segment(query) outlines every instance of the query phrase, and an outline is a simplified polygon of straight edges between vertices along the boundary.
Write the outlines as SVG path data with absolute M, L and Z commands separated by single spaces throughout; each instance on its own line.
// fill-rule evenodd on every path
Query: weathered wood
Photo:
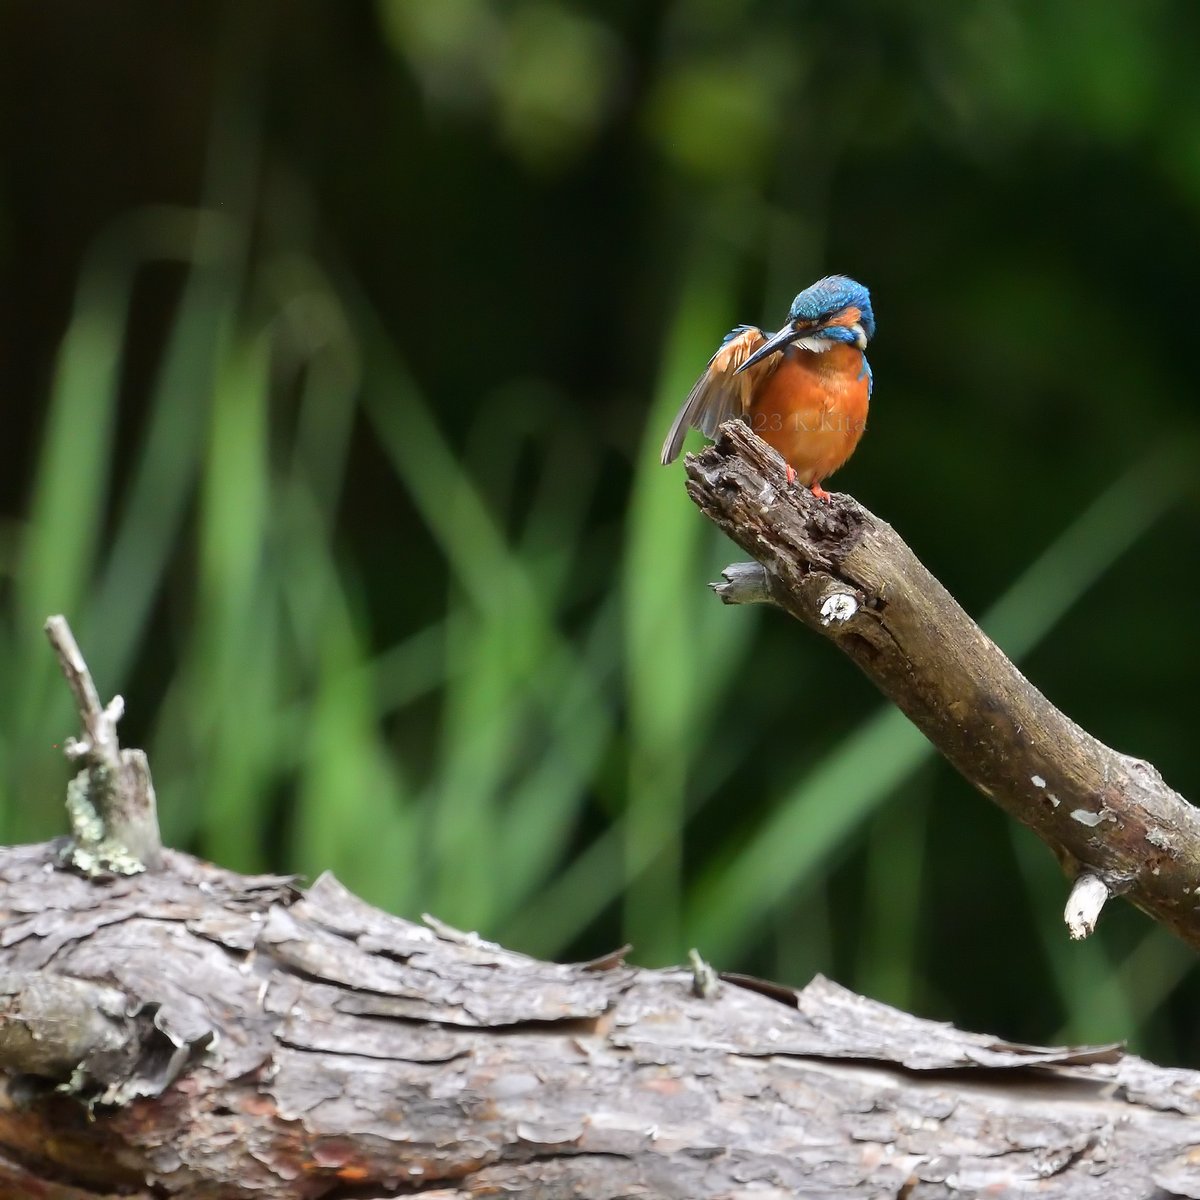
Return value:
M 68 787 L 67 805 L 73 836 L 63 851 L 77 869 L 94 874 L 118 873 L 128 875 L 159 867 L 162 849 L 154 790 L 146 757 L 141 750 L 121 750 L 116 727 L 124 712 L 124 701 L 119 695 L 103 706 L 86 663 L 65 617 L 53 614 L 45 623 L 45 630 L 76 703 L 83 729 L 83 738 L 66 738 L 64 752 L 69 761 L 85 764 Z
M 687 460 L 689 493 L 704 513 L 764 567 L 764 576 L 740 564 L 717 590 L 730 602 L 771 600 L 842 649 L 974 787 L 1032 830 L 1051 847 L 1073 879 L 1085 872 L 1103 884 L 1107 895 L 1123 895 L 1195 948 L 1200 946 L 1200 812 L 1167 785 L 1151 764 L 1110 749 L 1069 719 L 1032 685 L 922 564 L 895 531 L 848 496 L 837 494 L 826 504 L 786 482 L 783 460 L 740 421 L 721 426 L 715 444 Z M 1073 936 L 1084 936 L 1094 925 L 1103 897 L 1097 890 L 1073 896 L 1068 916 Z
M 0 968 L 69 998 L 96 988 L 106 1008 L 95 1034 L 102 1042 L 119 1026 L 123 1048 L 99 1073 L 53 1054 L 31 1061 L 0 1043 L 0 1196 L 74 1200 L 101 1195 L 209 1200 L 422 1196 L 450 1200 L 482 1196 L 782 1200 L 786 1197 L 970 1197 L 1035 1192 L 1040 1197 L 1104 1198 L 1200 1194 L 1200 1173 L 1190 1149 L 1200 1141 L 1200 1073 L 1160 1069 L 1111 1047 L 1070 1050 L 1015 1045 L 917 1019 L 817 980 L 800 992 L 726 977 L 698 994 L 693 970 L 641 971 L 614 959 L 570 967 L 539 962 L 467 935 L 389 917 L 356 899 L 327 875 L 303 896 L 282 878 L 243 878 L 169 851 L 160 872 L 96 882 L 62 869 L 58 846 L 0 850 Z M 70 1054 L 88 1057 L 74 1026 Z

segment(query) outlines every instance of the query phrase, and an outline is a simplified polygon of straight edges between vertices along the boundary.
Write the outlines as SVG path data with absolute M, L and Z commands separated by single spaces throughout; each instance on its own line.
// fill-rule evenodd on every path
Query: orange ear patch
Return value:
M 828 321 L 825 325 L 834 326 L 851 327 L 860 321 L 861 317 L 861 310 L 857 307 L 853 306 L 849 306 Z

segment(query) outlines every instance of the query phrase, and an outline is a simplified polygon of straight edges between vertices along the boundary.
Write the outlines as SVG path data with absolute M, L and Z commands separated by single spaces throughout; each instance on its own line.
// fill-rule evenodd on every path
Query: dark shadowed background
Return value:
M 1196 1065 L 1199 989 L 1189 954 L 1133 911 L 1114 905 L 1092 942 L 1070 945 L 1059 918 L 1067 887 L 1051 855 L 964 785 L 835 651 L 777 613 L 722 609 L 704 586 L 736 552 L 707 526 L 656 453 L 670 415 L 728 326 L 743 320 L 777 328 L 795 291 L 832 270 L 862 279 L 876 300 L 875 401 L 863 446 L 834 482 L 890 521 L 1051 698 L 1107 743 L 1151 759 L 1184 794 L 1200 796 L 1195 748 L 1200 504 L 1191 291 L 1200 269 L 1200 7 L 1182 0 L 1121 5 L 1008 0 L 838 6 L 763 0 L 382 0 L 367 2 L 0 0 L 0 836 L 27 841 L 63 829 L 61 741 L 74 722 L 39 628 L 52 610 L 70 616 L 104 692 L 127 697 L 126 737 L 150 752 L 168 841 L 242 870 L 333 871 L 372 901 L 411 916 L 424 910 L 536 954 L 585 957 L 633 940 L 639 963 L 680 962 L 694 945 L 716 964 L 802 983 L 815 971 L 920 1013 L 1022 1039 L 1126 1039 L 1153 1056 Z

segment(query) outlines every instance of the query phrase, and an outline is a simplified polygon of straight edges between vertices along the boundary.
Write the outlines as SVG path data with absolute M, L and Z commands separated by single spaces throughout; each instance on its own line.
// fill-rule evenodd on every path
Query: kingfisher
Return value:
M 831 275 L 817 281 L 794 297 L 785 326 L 770 336 L 755 326 L 738 325 L 726 337 L 687 396 L 664 441 L 660 461 L 666 466 L 679 455 L 687 428 L 698 428 L 711 438 L 721 422 L 739 416 L 786 460 L 788 483 L 801 482 L 819 499 L 828 502 L 830 494 L 820 485 L 851 457 L 864 431 L 874 379 L 864 351 L 876 328 L 868 288 L 845 276 Z

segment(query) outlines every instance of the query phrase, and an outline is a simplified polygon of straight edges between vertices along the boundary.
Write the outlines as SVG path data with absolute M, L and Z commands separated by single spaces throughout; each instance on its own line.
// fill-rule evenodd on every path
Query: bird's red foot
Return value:
M 797 477 L 795 469 L 789 464 L 785 464 L 786 468 L 786 481 L 789 486 L 794 485 Z
M 825 502 L 829 502 L 831 498 L 831 493 L 822 488 L 818 482 L 814 482 L 811 486 L 812 495 L 819 500 Z

